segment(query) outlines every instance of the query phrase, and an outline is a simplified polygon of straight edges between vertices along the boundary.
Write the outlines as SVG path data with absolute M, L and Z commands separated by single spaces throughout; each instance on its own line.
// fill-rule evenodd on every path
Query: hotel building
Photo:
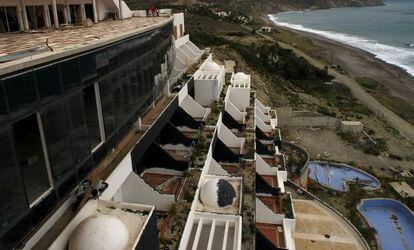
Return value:
M 1 2 L 0 16 L 0 37 L 0 153 L 2 160 L 0 171 L 0 249 L 82 249 L 86 247 L 105 249 L 158 249 L 163 245 L 173 244 L 180 249 L 255 249 L 296 249 L 291 233 L 295 230 L 295 214 L 291 197 L 284 187 L 287 177 L 276 112 L 260 103 L 251 87 L 250 76 L 241 72 L 232 74 L 229 83 L 225 79 L 225 69 L 191 42 L 185 31 L 183 14 L 172 14 L 170 10 L 159 10 L 159 16 L 148 17 L 145 10 L 130 10 L 124 1 L 101 0 L 85 1 L 24 1 L 7 0 Z M 179 227 L 173 227 L 173 209 L 183 202 L 188 205 L 184 223 Z M 194 72 L 188 71 L 193 64 L 199 69 Z M 178 238 L 172 243 L 171 231 Z

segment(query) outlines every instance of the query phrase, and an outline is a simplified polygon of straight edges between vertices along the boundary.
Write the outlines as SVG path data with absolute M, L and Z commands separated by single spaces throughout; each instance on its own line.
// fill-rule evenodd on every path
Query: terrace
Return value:
M 146 171 L 142 177 L 145 181 L 153 187 L 159 192 L 163 194 L 167 194 L 174 195 L 177 199 L 179 196 L 181 191 L 184 184 L 184 179 L 182 175 L 167 174 L 155 173 L 147 173 Z
M 153 237 L 155 232 L 150 229 L 153 224 L 156 221 L 150 218 L 154 216 L 155 211 L 155 207 L 146 205 L 123 203 L 108 201 L 94 200 L 90 200 L 60 234 L 52 244 L 49 249 L 66 249 L 68 243 L 78 246 L 82 246 L 95 247 L 99 245 L 99 238 L 97 237 L 107 234 L 120 234 L 121 238 L 125 236 L 121 233 L 128 233 L 128 241 L 125 249 L 134 249 L 142 244 L 139 242 L 147 240 L 141 237 L 146 232 L 146 237 Z M 101 218 L 101 221 L 106 219 L 106 224 L 113 223 L 112 226 L 119 226 L 112 221 L 109 223 L 109 219 L 115 220 L 119 219 L 119 222 L 124 225 L 127 231 L 123 232 L 116 231 L 116 228 L 101 226 L 105 224 L 100 224 L 101 227 L 95 228 L 92 234 L 90 230 L 96 218 Z M 88 218 L 90 223 L 88 229 Z
M 0 74 L 4 74 L 10 71 L 5 68 L 16 67 L 22 63 L 29 64 L 35 64 L 36 59 L 51 60 L 90 49 L 101 45 L 105 45 L 118 40 L 161 26 L 169 21 L 170 17 L 142 17 L 138 18 L 133 18 L 122 20 L 102 21 L 90 27 L 75 27 L 70 29 L 62 30 L 27 33 L 16 33 L 2 34 L 0 37 Z
M 240 249 L 241 245 L 240 243 L 241 221 L 240 217 L 224 215 L 215 215 L 214 217 L 210 216 L 200 213 L 195 213 L 194 216 L 191 227 L 191 232 L 188 240 L 185 244 L 187 249 Z
M 270 241 L 273 245 L 274 246 L 280 249 L 281 248 L 285 248 L 283 225 L 266 223 L 256 223 L 256 227 L 260 233 Z

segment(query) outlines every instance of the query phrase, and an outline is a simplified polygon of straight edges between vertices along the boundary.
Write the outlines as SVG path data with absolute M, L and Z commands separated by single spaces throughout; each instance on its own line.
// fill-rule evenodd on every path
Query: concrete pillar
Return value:
M 56 0 L 52 0 L 52 11 L 54 23 L 56 29 L 59 29 L 59 23 L 57 11 L 57 7 Z
M 70 12 L 69 0 L 65 0 L 65 14 L 67 18 L 67 22 L 70 23 L 72 23 Z
M 44 20 L 45 24 L 47 28 L 50 28 L 51 26 L 51 22 L 49 9 L 49 5 L 46 3 L 45 2 L 43 6 L 44 8 L 43 12 Z
M 22 0 L 19 1 L 21 7 L 23 23 L 23 29 L 25 30 L 29 30 L 29 24 L 27 14 L 26 8 L 24 4 L 24 1 Z
M 84 2 L 81 2 L 80 7 L 80 13 L 82 22 L 84 20 L 86 20 L 86 15 L 85 6 Z
M 94 23 L 98 23 L 98 18 L 99 20 L 97 10 L 97 5 L 96 0 L 92 0 L 93 14 L 93 19 Z
M 19 31 L 23 31 L 24 30 L 24 26 L 23 13 L 20 1 L 19 0 L 17 7 L 17 16 L 19 27 Z

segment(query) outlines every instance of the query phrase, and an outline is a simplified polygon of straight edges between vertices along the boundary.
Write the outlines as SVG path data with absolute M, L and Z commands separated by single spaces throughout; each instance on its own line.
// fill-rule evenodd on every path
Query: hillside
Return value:
M 258 16 L 290 10 L 313 9 L 325 8 L 346 7 L 373 6 L 384 4 L 382 0 L 206 0 L 202 1 L 198 0 L 160 0 L 156 1 L 146 0 L 126 0 L 127 3 L 135 8 L 148 8 L 151 4 L 155 3 L 161 7 L 175 5 L 189 5 L 201 3 L 214 3 L 230 10 L 235 10 L 248 15 Z

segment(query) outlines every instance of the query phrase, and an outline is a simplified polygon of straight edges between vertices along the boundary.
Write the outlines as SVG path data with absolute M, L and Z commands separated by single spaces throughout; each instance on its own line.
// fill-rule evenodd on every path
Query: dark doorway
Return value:
M 38 124 L 36 114 L 33 114 L 13 124 L 13 129 L 15 140 L 15 144 L 17 160 L 20 166 L 27 195 L 30 204 L 35 201 L 47 191 L 51 188 L 44 157 Z
M 46 27 L 44 13 L 44 7 L 42 6 L 26 6 L 27 18 L 28 16 L 29 29 L 33 30 L 42 29 Z
M 86 18 L 88 18 L 93 21 L 94 20 L 93 17 L 93 8 L 92 4 L 85 4 L 85 8 Z
M 14 32 L 19 31 L 19 26 L 16 7 L 12 6 L 4 7 L 5 6 L 0 6 L 0 33 L 10 32 Z
M 76 4 L 77 5 L 69 5 L 70 11 L 71 20 L 73 24 L 80 24 L 82 22 L 81 17 L 80 9 L 80 5 Z
M 57 4 L 57 12 L 59 24 L 64 24 L 65 22 L 64 13 L 65 9 L 65 5 L 61 4 Z M 54 23 L 53 10 L 52 5 L 49 5 L 49 13 L 51 24 L 51 25 L 56 27 Z

